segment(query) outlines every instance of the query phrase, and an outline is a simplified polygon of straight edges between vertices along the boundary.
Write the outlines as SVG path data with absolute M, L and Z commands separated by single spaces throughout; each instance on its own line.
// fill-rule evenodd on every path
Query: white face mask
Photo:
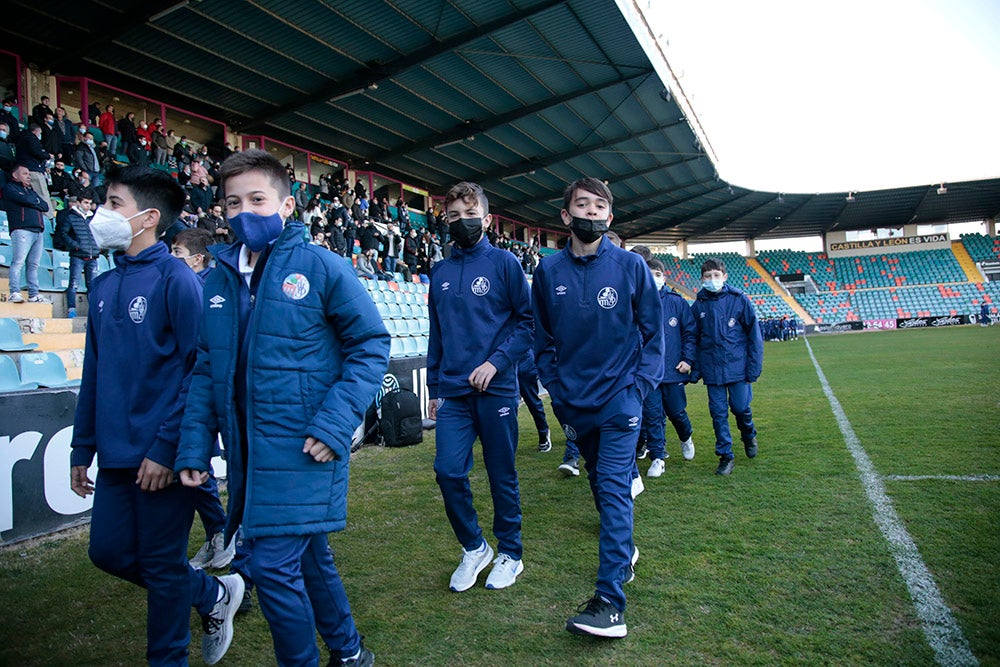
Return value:
M 705 279 L 703 282 L 703 287 L 707 290 L 711 292 L 719 292 L 723 287 L 724 281 L 721 279 L 717 279 L 713 280 Z
M 145 209 L 128 218 L 117 212 L 100 205 L 95 212 L 90 222 L 90 229 L 95 241 L 100 248 L 114 251 L 125 250 L 131 245 L 133 240 L 147 229 L 141 229 L 137 232 L 133 232 L 130 220 L 151 210 Z
M 658 291 L 663 289 L 665 285 L 665 280 L 664 278 L 660 278 L 654 277 L 654 284 L 655 284 Z

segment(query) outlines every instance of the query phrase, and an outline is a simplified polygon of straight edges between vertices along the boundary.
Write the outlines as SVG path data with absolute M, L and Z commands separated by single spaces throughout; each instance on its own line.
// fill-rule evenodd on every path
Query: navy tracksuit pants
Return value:
M 203 524 L 207 541 L 216 534 L 225 530 L 226 518 L 218 492 L 218 483 L 211 469 L 208 480 L 196 489 L 196 496 L 195 509 Z
M 439 399 L 436 429 L 436 448 L 434 468 L 448 517 L 459 543 L 467 550 L 476 550 L 483 542 L 483 533 L 479 524 L 468 477 L 473 465 L 473 447 L 477 436 L 482 444 L 484 463 L 489 480 L 494 510 L 493 532 L 498 542 L 498 551 L 520 560 L 522 555 L 520 496 L 515 457 L 518 439 L 517 398 L 484 394 L 472 394 L 463 396 Z
M 709 409 L 716 438 L 716 455 L 726 460 L 734 458 L 732 450 L 732 438 L 727 411 L 731 411 L 734 416 L 743 441 L 745 442 L 756 436 L 751 410 L 752 386 L 749 382 L 737 382 L 724 385 L 707 385 Z
M 318 631 L 335 660 L 352 657 L 360 648 L 360 637 L 355 626 L 345 590 L 334 562 L 325 533 L 309 535 L 276 536 L 248 539 L 250 550 L 250 570 L 257 587 L 260 608 L 270 627 L 277 662 L 280 667 L 312 667 L 320 664 L 315 635 Z
M 669 419 L 681 442 L 688 440 L 694 432 L 686 412 L 687 403 L 684 383 L 663 383 L 653 389 L 643 402 L 642 433 L 640 437 L 645 439 L 646 444 L 652 458 L 665 458 L 666 453 L 665 442 L 665 419 Z
M 543 404 L 539 394 L 539 390 L 537 372 L 530 372 L 524 373 L 518 372 L 518 382 L 520 395 L 524 402 L 532 417 L 536 428 L 539 434 L 547 434 L 549 429 Z
M 175 483 L 160 491 L 144 492 L 136 485 L 137 469 L 98 469 L 91 520 L 89 555 L 95 565 L 110 574 L 147 589 L 147 659 L 150 665 L 188 665 L 189 623 L 192 605 L 201 616 L 210 613 L 215 603 L 218 591 L 217 579 L 190 567 L 187 556 L 188 538 L 193 519 L 196 490 Z
M 631 386 L 620 391 L 600 411 L 578 410 L 554 400 L 553 408 L 569 440 L 575 443 L 584 459 L 590 485 L 600 515 L 599 558 L 596 587 L 596 594 L 607 599 L 618 609 L 624 611 L 626 602 L 623 585 L 628 577 L 633 549 L 633 499 L 631 493 L 635 467 L 635 450 L 639 435 L 641 416 L 641 401 L 638 389 Z

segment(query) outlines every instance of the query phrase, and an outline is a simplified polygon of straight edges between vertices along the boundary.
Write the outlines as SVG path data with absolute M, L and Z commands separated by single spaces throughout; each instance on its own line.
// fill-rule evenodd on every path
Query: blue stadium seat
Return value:
M 67 379 L 65 367 L 59 356 L 53 353 L 32 353 L 21 355 L 20 360 L 21 377 L 23 382 L 34 382 L 43 387 L 60 387 L 79 386 L 81 380 L 71 380 Z
M 428 339 L 425 335 L 417 338 L 418 350 L 418 356 L 426 356 L 428 351 Z
M 406 320 L 407 335 L 412 336 L 418 336 L 420 333 L 420 326 L 418 320 L 414 319 Z
M 38 388 L 37 383 L 23 383 L 14 362 L 10 357 L 4 356 L 0 356 L 0 392 L 8 392 L 30 390 Z
M 13 249 L 11 245 L 0 245 L 0 266 L 10 267 L 12 260 Z
M 406 356 L 403 345 L 403 338 L 394 337 L 391 339 L 390 354 L 390 358 L 398 358 Z
M 394 303 L 387 304 L 390 318 L 400 318 L 402 317 L 400 304 Z
M 390 316 L 389 315 L 388 305 L 383 302 L 376 301 L 376 306 L 380 316 L 386 321 Z
M 419 327 L 419 331 L 420 335 L 425 336 L 429 336 L 429 319 L 426 317 L 419 317 L 417 320 Z
M 29 351 L 38 347 L 38 343 L 24 343 L 20 327 L 17 321 L 12 318 L 0 318 L 0 351 L 10 352 L 19 351 Z
M 409 357 L 418 356 L 418 343 L 416 338 L 410 337 L 398 339 L 403 341 L 404 356 Z

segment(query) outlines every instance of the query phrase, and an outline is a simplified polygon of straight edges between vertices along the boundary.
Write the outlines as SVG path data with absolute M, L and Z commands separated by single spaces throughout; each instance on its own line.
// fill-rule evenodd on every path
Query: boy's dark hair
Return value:
M 279 198 L 283 200 L 291 194 L 290 187 L 285 166 L 272 155 L 262 149 L 252 149 L 233 154 L 222 163 L 219 174 L 219 187 L 224 194 L 227 179 L 252 171 L 258 171 L 267 176 L 271 184 L 277 191 Z
M 127 188 L 134 199 L 139 209 L 157 209 L 161 214 L 156 230 L 157 236 L 161 235 L 179 219 L 185 202 L 185 193 L 179 184 L 166 172 L 143 167 L 121 167 L 115 166 L 107 171 L 106 180 L 107 185 L 117 184 Z
M 716 270 L 720 271 L 723 273 L 727 273 L 725 264 L 723 260 L 716 258 L 709 258 L 701 265 L 701 274 L 704 275 L 707 271 Z
M 660 259 L 652 258 L 646 261 L 647 266 L 653 271 L 657 271 L 664 272 L 665 268 L 663 263 Z
M 591 177 L 583 177 L 573 182 L 565 189 L 563 199 L 563 209 L 568 211 L 575 191 L 580 189 L 608 200 L 609 208 L 613 207 L 613 196 L 607 185 L 601 180 Z
M 193 255 L 200 254 L 209 259 L 208 247 L 213 244 L 214 240 L 213 234 L 207 230 L 200 228 L 190 228 L 179 231 L 173 238 L 173 244 L 182 246 L 188 250 L 189 254 Z
M 648 247 L 643 245 L 636 245 L 631 248 L 631 252 L 635 253 L 639 255 L 648 263 L 652 257 L 652 253 Z
M 453 186 L 446 195 L 445 200 L 445 209 L 453 202 L 459 200 L 476 199 L 482 207 L 484 217 L 489 214 L 489 205 L 487 197 L 481 186 L 475 183 L 462 181 Z

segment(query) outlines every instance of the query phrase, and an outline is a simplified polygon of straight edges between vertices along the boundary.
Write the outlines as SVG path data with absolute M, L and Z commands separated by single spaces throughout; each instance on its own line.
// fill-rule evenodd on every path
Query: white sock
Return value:
M 359 647 L 359 649 L 355 654 L 351 656 L 346 658 L 342 658 L 342 661 L 357 660 L 361 655 L 361 650 Z
M 220 579 L 216 578 L 218 585 L 216 604 L 222 601 L 226 597 L 227 591 L 226 587 Z

